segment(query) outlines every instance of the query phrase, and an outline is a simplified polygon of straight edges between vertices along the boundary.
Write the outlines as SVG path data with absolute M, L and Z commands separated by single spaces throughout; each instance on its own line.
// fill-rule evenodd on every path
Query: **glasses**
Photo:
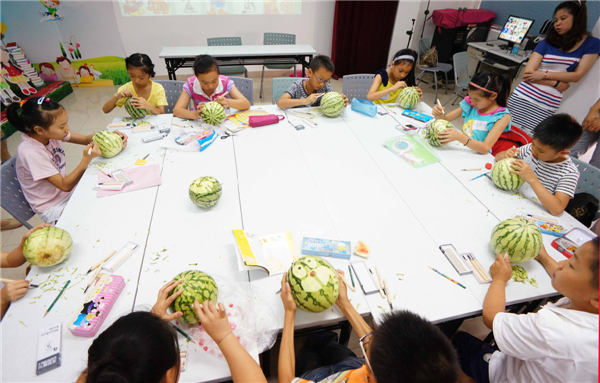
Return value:
M 324 84 L 325 85 L 329 83 L 330 81 L 330 79 L 326 81 L 325 81 L 320 78 L 315 74 L 316 75 L 314 75 L 317 80 L 320 84 Z
M 370 362 L 367 356 L 365 346 L 369 344 L 369 341 L 365 342 L 365 338 L 372 335 L 372 331 L 362 336 L 359 340 L 359 345 L 361 349 L 366 363 L 372 374 L 373 370 L 370 364 Z

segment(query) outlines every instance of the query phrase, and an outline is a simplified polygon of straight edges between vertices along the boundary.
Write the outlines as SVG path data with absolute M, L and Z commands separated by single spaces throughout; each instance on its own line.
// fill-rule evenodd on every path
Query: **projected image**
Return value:
M 301 13 L 301 0 L 142 0 L 119 0 L 122 15 L 126 17 L 172 15 L 237 15 L 246 14 L 250 15 L 255 14 L 260 15 L 269 14 L 292 15 Z

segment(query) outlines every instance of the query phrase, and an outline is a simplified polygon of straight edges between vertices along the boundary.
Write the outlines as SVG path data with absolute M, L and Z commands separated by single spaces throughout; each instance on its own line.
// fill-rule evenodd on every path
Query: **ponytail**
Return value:
M 508 99 L 509 98 L 512 84 L 512 80 L 510 76 L 506 74 L 497 74 L 496 72 L 486 71 L 476 75 L 471 81 L 472 84 L 469 83 L 468 90 L 475 91 L 480 91 L 485 98 L 490 98 L 493 93 L 497 93 L 496 103 L 502 107 L 506 107 Z
M 46 97 L 41 97 L 29 99 L 21 105 L 21 103 L 13 103 L 8 106 L 6 112 L 7 118 L 11 125 L 23 133 L 31 135 L 35 132 L 34 128 L 38 126 L 44 129 L 48 129 L 52 125 L 60 110 L 64 110 L 60 104 Z

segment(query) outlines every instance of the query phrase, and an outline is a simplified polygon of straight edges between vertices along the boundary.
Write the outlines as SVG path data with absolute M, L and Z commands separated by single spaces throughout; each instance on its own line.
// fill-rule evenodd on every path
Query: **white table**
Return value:
M 302 65 L 302 77 L 305 77 L 305 70 L 308 66 L 311 58 L 318 53 L 309 44 L 301 44 L 299 45 L 250 45 L 228 46 L 194 46 L 172 47 L 163 47 L 158 57 L 165 59 L 165 61 L 170 80 L 176 80 L 175 70 L 184 67 L 192 67 L 195 57 L 202 54 L 207 54 L 218 60 L 237 59 L 241 60 L 241 65 L 262 65 L 266 59 L 288 59 Z M 240 65 L 240 62 L 232 61 L 229 65 Z M 223 63 L 220 65 L 227 65 Z

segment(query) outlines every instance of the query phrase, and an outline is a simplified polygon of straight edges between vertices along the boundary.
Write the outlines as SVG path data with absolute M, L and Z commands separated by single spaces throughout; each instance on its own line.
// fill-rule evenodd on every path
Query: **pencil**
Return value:
M 95 282 L 98 277 L 99 274 L 102 269 L 103 262 L 97 269 L 92 278 L 91 277 L 83 293 L 85 294 L 90 286 Z
M 0 282 L 7 283 L 9 283 L 15 281 L 14 279 L 2 278 L 0 278 Z M 29 286 L 32 288 L 38 288 L 39 286 L 35 284 L 30 283 Z
M 468 168 L 464 169 L 461 169 L 461 171 L 478 171 L 482 169 L 480 168 Z
M 172 324 L 171 324 L 175 329 L 175 330 L 181 334 L 189 341 L 193 343 L 195 343 L 193 339 L 191 337 L 178 327 Z
M 440 107 L 444 116 L 445 117 L 446 117 L 445 113 L 443 109 L 443 107 L 439 100 L 440 99 L 435 100 L 437 101 L 437 103 Z
M 454 283 L 458 285 L 464 289 L 466 289 L 466 286 L 465 286 L 449 277 L 435 269 L 429 266 L 427 266 L 435 272 L 449 280 Z
M 87 272 L 86 274 L 88 274 L 92 271 L 97 268 L 103 263 L 107 261 L 110 257 L 116 253 L 116 250 L 113 250 L 112 252 L 107 255 L 107 256 L 91 267 L 90 268 Z
M 48 314 L 53 307 L 62 295 L 71 281 L 69 279 L 65 284 L 61 290 L 58 295 L 47 310 L 44 315 L 44 317 Z
M 389 305 L 391 310 L 393 310 L 392 298 L 391 297 L 388 284 L 386 279 L 383 280 L 384 288 L 386 293 L 387 299 L 387 301 Z
M 355 285 L 351 269 L 350 265 L 348 265 L 349 274 L 351 279 L 352 285 L 354 288 L 355 286 Z

